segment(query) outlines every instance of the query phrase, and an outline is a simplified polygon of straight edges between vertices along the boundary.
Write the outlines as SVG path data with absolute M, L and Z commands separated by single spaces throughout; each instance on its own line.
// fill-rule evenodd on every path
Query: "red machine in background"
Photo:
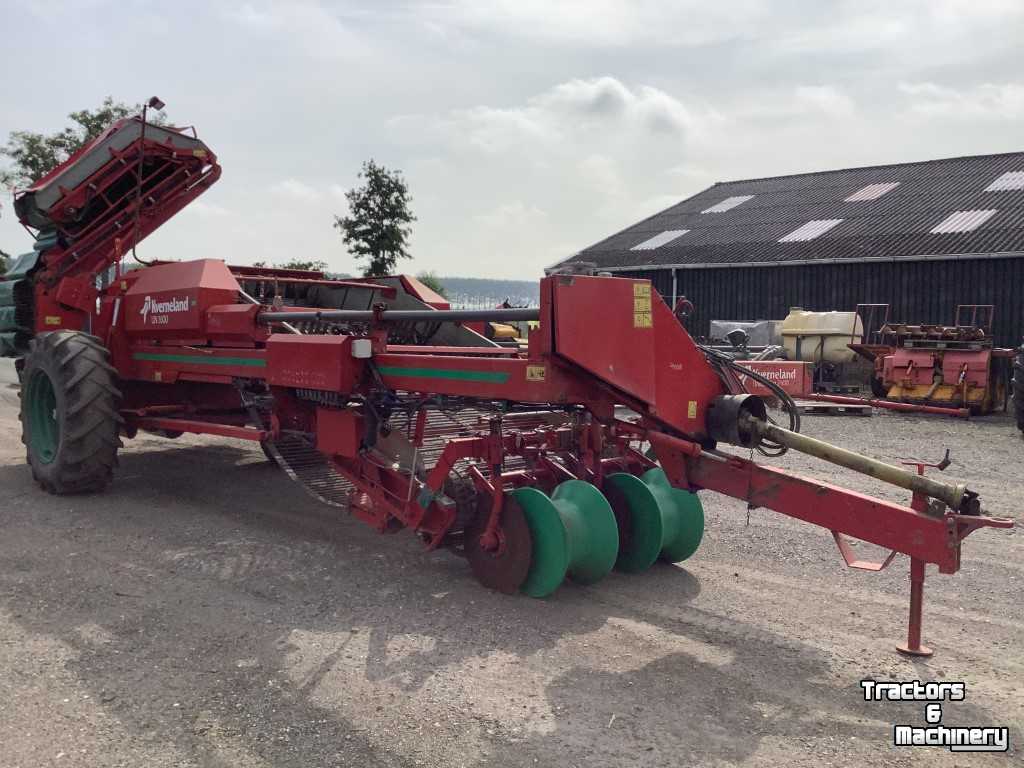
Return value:
M 991 333 L 994 310 L 993 305 L 957 305 L 952 326 L 913 324 L 890 321 L 890 306 L 886 304 L 859 304 L 856 312 L 863 322 L 864 332 L 860 339 L 851 338 L 850 348 L 874 364 L 873 391 L 876 396 L 897 402 L 968 411 L 972 414 L 984 414 L 1006 405 L 1013 350 L 994 347 Z
M 316 274 L 234 267 L 214 258 L 122 270 L 121 255 L 216 180 L 221 171 L 211 150 L 175 128 L 154 133 L 138 120 L 121 122 L 19 198 L 15 207 L 22 221 L 40 232 L 35 253 L 20 260 L 6 284 L 18 301 L 11 349 L 24 351 L 22 417 L 29 464 L 39 485 L 56 494 L 100 490 L 110 482 L 121 438 L 145 430 L 172 437 L 188 432 L 255 441 L 307 491 L 384 532 L 410 528 L 431 548 L 445 546 L 465 556 L 479 581 L 497 590 L 547 596 L 566 579 L 592 584 L 614 569 L 641 571 L 660 558 L 678 563 L 696 552 L 705 525 L 698 490 L 720 493 L 827 528 L 850 567 L 880 571 L 900 552 L 911 557 L 910 627 L 904 651 L 921 655 L 921 600 L 926 562 L 949 574 L 959 570 L 962 540 L 978 527 L 1012 527 L 1012 521 L 983 515 L 978 497 L 962 484 L 944 483 L 799 435 L 795 408 L 789 430 L 769 422 L 762 399 L 745 392 L 738 376 L 751 377 L 783 402 L 792 402 L 778 384 L 693 341 L 646 280 L 574 275 L 542 279 L 539 308 L 456 310 L 441 306 L 407 277 L 338 281 Z M 910 504 L 900 504 L 795 475 L 721 449 L 726 444 L 774 456 L 792 447 L 910 490 Z M 476 322 L 534 321 L 526 348 L 502 347 L 465 327 Z M 892 550 L 882 563 L 856 558 L 846 535 Z

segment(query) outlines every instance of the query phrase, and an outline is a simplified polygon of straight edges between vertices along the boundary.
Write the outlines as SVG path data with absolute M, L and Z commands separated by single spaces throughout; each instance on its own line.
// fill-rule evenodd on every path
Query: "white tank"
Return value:
M 789 359 L 813 362 L 849 363 L 856 359 L 856 354 L 846 346 L 852 341 L 860 341 L 863 325 L 857 313 L 837 311 L 819 312 L 808 311 L 794 306 L 782 323 L 783 344 Z

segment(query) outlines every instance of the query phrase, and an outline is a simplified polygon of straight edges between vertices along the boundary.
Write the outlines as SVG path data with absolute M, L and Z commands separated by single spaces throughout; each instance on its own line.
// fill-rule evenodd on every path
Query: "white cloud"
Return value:
M 713 3 L 697 0 L 452 0 L 413 7 L 433 30 L 453 29 L 457 32 L 587 49 L 623 49 L 634 45 L 676 49 L 735 43 L 747 47 L 757 43 L 785 56 L 880 52 L 893 56 L 922 59 L 924 51 L 933 51 L 948 59 L 971 54 L 961 44 L 973 36 L 988 35 L 989 45 L 1015 46 L 1020 41 L 1012 25 L 1024 18 L 1024 4 L 1016 0 L 847 0 L 781 3 L 777 0 L 735 0 Z
M 737 121 L 790 119 L 794 118 L 813 119 L 826 118 L 830 119 L 851 118 L 858 110 L 855 99 L 839 86 L 826 84 L 808 85 L 804 84 L 786 88 L 762 89 L 737 101 L 723 113 L 718 113 L 721 123 L 727 123 Z
M 454 0 L 429 5 L 422 13 L 429 16 L 435 26 L 452 26 L 464 30 L 494 32 L 507 36 L 586 46 L 625 46 L 644 42 L 668 45 L 701 45 L 745 36 L 758 29 L 760 23 L 770 20 L 771 8 L 767 0 L 738 0 L 711 4 L 697 0 L 630 0 L 558 0 Z
M 845 118 L 853 115 L 856 110 L 856 106 L 853 100 L 841 90 L 833 86 L 800 86 L 795 89 L 794 96 L 794 104 L 799 110 L 808 111 L 817 111 L 831 118 Z
M 324 201 L 324 195 L 319 192 L 311 186 L 293 178 L 288 178 L 273 185 L 272 192 L 279 196 L 302 203 L 318 203 Z
M 691 141 L 701 134 L 700 123 L 720 119 L 702 107 L 695 110 L 664 90 L 644 85 L 633 86 L 609 76 L 560 82 L 515 105 L 479 105 L 432 115 L 409 115 L 390 121 L 393 139 L 428 157 L 443 156 L 445 162 L 419 165 L 409 174 L 420 218 L 415 230 L 414 251 L 418 257 L 440 261 L 450 257 L 451 234 L 455 233 L 466 252 L 488 254 L 499 260 L 503 274 L 539 274 L 543 267 L 635 217 L 651 213 L 639 206 L 678 191 L 667 169 L 681 164 Z M 441 177 L 457 179 L 469 195 L 459 198 L 460 211 L 447 200 L 418 196 L 418 185 L 434 186 Z M 565 238 L 568 228 L 578 234 L 574 245 Z
M 494 232 L 504 234 L 521 231 L 530 227 L 541 225 L 548 215 L 536 206 L 517 200 L 509 203 L 504 203 L 474 217 L 478 222 Z
M 346 194 L 347 190 L 339 184 L 334 183 L 328 186 L 328 193 L 332 200 L 347 206 Z
M 145 242 L 148 257 L 178 257 L 197 248 L 227 249 L 273 262 L 286 246 L 328 259 L 335 270 L 354 271 L 332 223 L 363 160 L 371 156 L 405 172 L 413 195 L 413 271 L 432 268 L 442 274 L 535 276 L 543 266 L 718 181 L 811 170 L 1020 149 L 1023 1 L 1012 0 L 734 0 L 712 3 L 695 0 L 445 0 L 369 3 L 364 0 L 236 0 L 187 4 L 117 3 L 113 0 L 31 0 L 2 11 L 9 58 L 31 60 L 32 41 L 79 29 L 79 77 L 70 82 L 58 60 L 36 60 L 32 78 L 0 78 L 0 144 L 11 130 L 60 130 L 71 110 L 94 106 L 107 94 L 134 103 L 155 91 L 167 99 L 171 118 L 193 124 L 222 160 L 225 174 L 215 188 Z M 31 246 L 4 197 L 0 248 L 20 253 Z M 121 66 L 126 44 L 147 61 L 145 69 Z M 179 57 L 184 39 L 191 41 L 187 62 Z
M 466 147 L 489 153 L 507 152 L 526 146 L 563 149 L 566 145 L 591 140 L 610 141 L 614 132 L 628 130 L 631 138 L 638 138 L 637 134 L 659 134 L 681 140 L 693 121 L 687 108 L 679 101 L 661 90 L 647 86 L 631 89 L 615 78 L 606 76 L 590 79 L 574 79 L 559 84 L 529 99 L 522 106 L 500 107 L 485 105 L 455 110 L 443 115 L 403 115 L 389 121 L 399 139 L 412 142 L 446 140 L 456 147 Z
M 224 218 L 233 214 L 230 210 L 222 206 L 206 202 L 202 200 L 195 200 L 184 209 L 183 213 L 206 219 L 213 219 Z
M 939 117 L 956 120 L 1019 120 L 1024 118 L 1024 83 L 984 83 L 965 89 L 946 87 L 930 82 L 900 83 L 899 90 L 909 97 L 909 111 L 918 115 L 928 117 Z
M 269 54 L 285 49 L 319 59 L 335 59 L 352 58 L 368 54 L 367 44 L 345 24 L 327 6 L 314 0 L 291 0 L 287 2 L 274 2 L 246 3 L 232 7 L 227 12 L 227 16 L 242 30 L 259 38 Z

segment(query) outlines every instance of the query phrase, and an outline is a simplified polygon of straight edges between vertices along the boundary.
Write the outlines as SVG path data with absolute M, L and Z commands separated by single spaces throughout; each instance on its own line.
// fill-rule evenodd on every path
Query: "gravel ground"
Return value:
M 1022 541 L 1019 531 L 981 530 L 964 545 L 964 568 L 954 577 L 928 573 L 924 637 L 937 651 L 933 659 L 910 661 L 892 651 L 906 629 L 907 560 L 878 575 L 845 570 L 827 532 L 765 511 L 706 494 L 706 542 L 685 567 L 660 565 L 636 577 L 614 574 L 591 588 L 568 585 L 547 601 L 501 596 L 478 588 L 464 563 L 447 553 L 425 553 L 410 535 L 382 536 L 315 504 L 249 445 L 227 441 L 142 437 L 127 445 L 114 486 L 103 496 L 57 498 L 36 489 L 24 464 L 12 370 L 4 361 L 0 379 L 0 766 L 445 766 L 1000 765 L 1019 764 L 1024 705 Z M 909 455 L 937 459 L 948 445 L 955 461 L 946 474 L 969 482 L 991 513 L 1017 518 L 1024 474 L 1024 441 L 1003 415 L 968 422 L 880 413 L 872 417 L 807 417 L 803 431 L 887 460 Z M 858 682 L 864 678 L 966 680 L 967 701 L 945 706 L 944 724 L 1011 726 L 1011 754 L 975 755 L 890 747 L 893 722 L 924 724 L 922 704 L 863 703 Z M 904 495 L 802 457 L 788 456 L 778 462 L 812 476 L 898 499 Z

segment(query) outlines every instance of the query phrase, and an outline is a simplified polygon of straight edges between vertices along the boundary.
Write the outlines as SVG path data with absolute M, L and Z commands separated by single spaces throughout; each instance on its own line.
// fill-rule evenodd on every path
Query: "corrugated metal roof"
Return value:
M 985 210 L 977 210 L 955 211 L 947 217 L 930 231 L 932 234 L 972 232 L 998 212 L 994 208 Z
M 683 229 L 681 230 L 670 230 L 664 231 L 637 244 L 632 246 L 630 250 L 651 250 L 662 246 L 674 240 L 687 233 L 689 230 Z
M 1007 174 L 1024 174 L 1024 152 L 840 170 L 720 183 L 599 242 L 566 261 L 592 262 L 603 268 L 656 265 L 731 264 L 915 256 L 971 253 L 1024 252 L 1024 190 L 1000 186 L 998 191 L 989 188 Z M 934 232 L 938 224 L 957 211 L 989 211 L 997 211 L 970 231 Z M 842 223 L 810 240 L 783 239 L 810 221 L 842 219 Z M 686 236 L 649 249 L 633 250 L 635 246 L 665 232 L 687 230 Z M 859 198 L 869 186 L 898 184 L 872 199 Z M 738 197 L 745 200 L 711 216 L 703 213 Z
M 997 191 L 1024 190 L 1024 171 L 1010 171 L 1002 174 L 985 189 L 986 192 Z
M 810 221 L 804 224 L 783 237 L 779 238 L 779 243 L 798 242 L 802 242 L 812 240 L 833 228 L 843 221 L 843 219 L 819 219 Z
M 701 214 L 723 213 L 732 209 L 752 199 L 755 195 L 741 195 L 728 197 L 716 204 L 702 211 Z
M 857 202 L 875 200 L 898 186 L 900 182 L 890 182 L 869 184 L 844 199 L 844 202 Z

